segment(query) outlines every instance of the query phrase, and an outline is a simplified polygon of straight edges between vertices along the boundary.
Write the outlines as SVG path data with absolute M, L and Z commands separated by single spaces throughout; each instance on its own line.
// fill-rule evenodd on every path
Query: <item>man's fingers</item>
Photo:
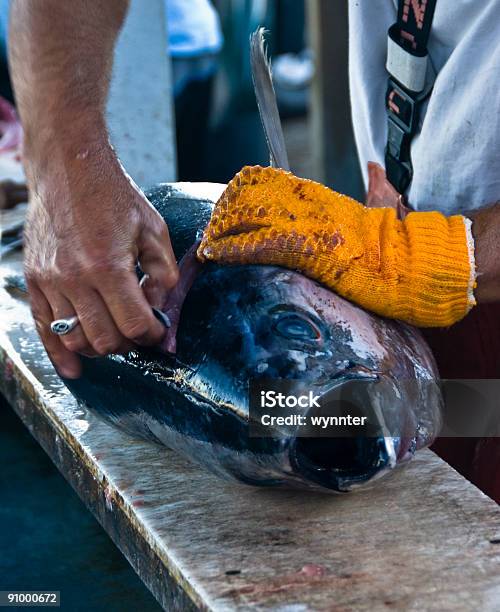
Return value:
M 45 287 L 44 291 L 46 298 L 51 308 L 53 319 L 61 319 L 71 317 L 75 315 L 79 316 L 75 307 L 70 300 L 57 291 Z M 77 325 L 70 333 L 59 337 L 60 342 L 64 345 L 67 350 L 76 353 L 81 353 L 90 356 L 94 354 L 92 350 L 91 345 L 81 325 Z
M 144 291 L 151 305 L 156 307 L 161 308 L 168 294 L 177 284 L 179 277 L 179 273 L 177 263 L 174 255 L 166 225 L 163 225 L 160 234 L 155 238 L 146 235 L 141 241 L 139 245 L 139 259 L 142 271 L 149 276 L 143 286 Z
M 66 358 L 69 351 L 74 357 L 76 353 L 92 356 L 127 352 L 133 348 L 134 344 L 153 345 L 161 343 L 164 333 L 164 327 L 153 315 L 151 306 L 142 292 L 134 272 L 129 274 L 116 276 L 102 284 L 101 293 L 90 286 L 74 288 L 73 286 L 66 296 L 49 286 L 39 291 L 45 301 L 46 307 L 43 315 L 37 318 L 44 323 L 40 327 L 42 339 L 52 357 L 56 350 L 54 360 L 59 370 L 66 369 L 62 360 L 58 358 L 57 349 L 64 348 Z M 69 333 L 58 338 L 50 330 L 51 320 L 74 316 L 78 316 L 79 324 Z
M 113 319 L 121 334 L 126 338 L 138 344 L 149 346 L 153 346 L 160 343 L 165 333 L 165 328 L 153 315 L 152 308 L 139 285 L 136 275 L 132 273 L 111 279 L 100 290 L 101 295 Z
M 79 357 L 74 353 L 68 350 L 62 343 L 59 337 L 53 334 L 50 329 L 50 324 L 54 318 L 52 310 L 44 294 L 35 284 L 28 281 L 28 286 L 32 312 L 36 327 L 50 359 L 62 377 L 71 379 L 78 378 L 81 374 L 81 363 Z
M 145 274 L 141 280 L 140 286 L 147 300 L 152 307 L 162 310 L 168 296 L 168 293 L 162 285 L 161 285 L 153 278 L 149 274 Z
M 104 356 L 113 353 L 123 353 L 133 349 L 133 343 L 121 334 L 100 294 L 96 291 L 92 289 L 87 290 L 78 295 L 71 296 L 75 311 L 79 318 L 81 330 L 93 351 L 98 355 Z M 71 340 L 72 331 L 67 337 Z
M 124 337 L 119 331 L 99 293 L 90 287 L 78 293 L 74 292 L 67 297 L 58 292 L 47 289 L 45 294 L 51 308 L 54 319 L 66 318 L 76 315 L 79 321 L 78 325 L 69 333 L 60 337 L 60 342 L 71 352 L 80 353 L 89 357 L 102 356 L 112 353 L 123 353 L 133 349 L 133 343 Z

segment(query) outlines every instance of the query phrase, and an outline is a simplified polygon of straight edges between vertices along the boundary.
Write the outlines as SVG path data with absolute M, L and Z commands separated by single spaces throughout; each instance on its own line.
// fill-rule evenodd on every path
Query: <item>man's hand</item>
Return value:
M 105 110 L 115 42 L 127 12 L 128 0 L 87 0 L 80 2 L 13 0 L 10 19 L 9 57 L 17 104 L 24 130 L 24 162 L 31 199 L 26 235 L 26 273 L 34 317 L 47 351 L 61 374 L 67 378 L 78 377 L 81 368 L 77 352 L 93 355 L 126 350 L 132 343 L 153 344 L 162 341 L 163 327 L 153 316 L 151 306 L 159 306 L 177 279 L 177 268 L 164 222 L 125 173 L 108 142 L 105 118 Z M 80 325 L 65 337 L 56 337 L 49 330 L 50 321 L 78 314 Z M 139 286 L 135 272 L 136 261 L 150 277 L 144 292 Z
M 161 307 L 169 291 L 177 283 L 177 267 L 170 243 L 167 227 L 159 215 L 125 174 L 109 146 L 104 145 L 102 149 L 86 150 L 66 164 L 65 175 L 41 179 L 32 198 L 26 231 L 25 272 L 36 326 L 51 359 L 60 373 L 69 379 L 80 375 L 80 363 L 77 354 L 100 355 L 129 350 L 134 344 L 149 345 L 159 344 L 164 334 L 164 328 L 153 315 L 151 306 Z M 50 330 L 51 320 L 70 317 L 78 314 L 80 325 L 67 335 L 58 338 Z M 149 278 L 143 290 L 139 285 L 135 269 L 137 260 Z

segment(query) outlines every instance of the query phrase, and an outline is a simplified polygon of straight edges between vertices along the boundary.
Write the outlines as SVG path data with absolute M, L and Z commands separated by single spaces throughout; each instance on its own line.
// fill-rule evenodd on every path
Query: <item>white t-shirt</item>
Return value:
M 431 97 L 422 114 L 421 130 L 411 145 L 414 176 L 408 195 L 409 204 L 416 210 L 439 210 L 447 214 L 467 211 L 500 201 L 500 0 L 438 0 L 429 43 L 429 54 L 438 74 Z M 358 151 L 366 183 L 366 163 L 373 160 L 383 166 L 387 132 L 385 102 L 388 74 L 385 68 L 387 52 L 387 29 L 397 20 L 397 2 L 393 0 L 349 0 L 350 82 L 354 128 Z
M 167 20 L 169 43 L 169 52 L 172 57 L 181 58 L 187 58 L 216 53 L 221 49 L 223 41 L 220 23 L 218 15 L 210 0 L 166 0 L 167 10 Z

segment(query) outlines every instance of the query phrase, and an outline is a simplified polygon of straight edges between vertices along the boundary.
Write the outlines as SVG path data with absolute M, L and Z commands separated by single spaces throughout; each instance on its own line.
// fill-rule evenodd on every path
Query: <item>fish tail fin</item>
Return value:
M 265 29 L 261 26 L 250 36 L 250 56 L 253 82 L 259 111 L 271 159 L 271 165 L 286 170 L 290 169 L 284 136 L 278 109 L 276 97 L 272 79 L 270 63 L 268 59 L 265 47 Z

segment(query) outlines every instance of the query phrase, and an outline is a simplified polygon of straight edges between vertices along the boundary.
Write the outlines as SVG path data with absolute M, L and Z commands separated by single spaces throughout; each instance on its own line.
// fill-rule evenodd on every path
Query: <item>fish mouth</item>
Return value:
M 316 418 L 336 418 L 335 425 L 323 431 L 317 428 L 310 430 L 307 436 L 297 436 L 290 446 L 289 455 L 292 468 L 303 477 L 321 486 L 339 491 L 349 491 L 385 474 L 396 466 L 401 438 L 392 431 L 378 402 L 374 399 L 373 386 L 380 382 L 376 379 L 347 381 L 334 389 L 336 395 L 319 408 L 314 407 L 307 414 L 309 422 Z M 339 418 L 342 413 L 344 421 Z
M 297 438 L 290 449 L 290 460 L 295 470 L 310 481 L 324 487 L 342 492 L 347 492 L 381 475 L 396 466 L 396 455 L 393 439 L 389 437 L 367 438 Z

